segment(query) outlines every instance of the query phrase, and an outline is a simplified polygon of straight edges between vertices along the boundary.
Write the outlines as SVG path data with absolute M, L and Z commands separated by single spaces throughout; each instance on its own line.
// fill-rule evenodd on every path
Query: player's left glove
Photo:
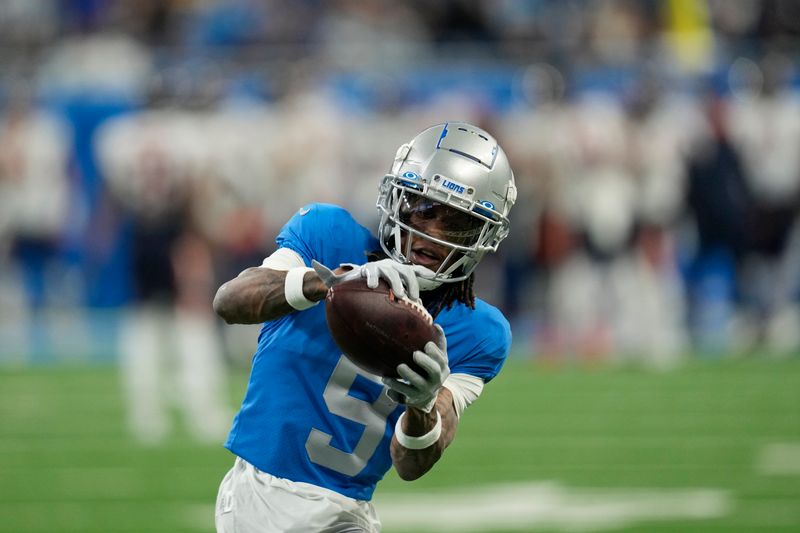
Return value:
M 393 399 L 408 406 L 416 408 L 428 413 L 433 409 L 440 389 L 450 373 L 448 362 L 446 338 L 442 329 L 439 325 L 434 326 L 440 331 L 441 346 L 431 341 L 426 344 L 423 351 L 414 351 L 413 357 L 414 362 L 424 370 L 428 375 L 422 375 L 414 371 L 407 364 L 402 364 L 397 367 L 397 371 L 403 380 L 391 378 L 383 378 L 383 382 L 389 389 L 386 393 Z

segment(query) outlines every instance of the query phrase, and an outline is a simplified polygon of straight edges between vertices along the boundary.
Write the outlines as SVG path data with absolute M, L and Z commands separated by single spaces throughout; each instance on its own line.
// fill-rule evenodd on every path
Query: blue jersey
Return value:
M 396 421 L 405 408 L 388 398 L 379 377 L 365 372 L 341 355 L 326 326 L 324 304 L 294 312 L 262 325 L 246 394 L 225 445 L 229 450 L 261 470 L 282 478 L 317 485 L 356 499 L 369 500 L 377 483 L 391 466 L 390 443 Z M 332 268 L 344 263 L 365 264 L 366 253 L 381 249 L 377 240 L 344 209 L 332 205 L 312 204 L 302 209 L 289 220 L 277 238 L 278 246 L 295 250 L 310 267 L 312 258 Z M 489 381 L 498 373 L 509 351 L 511 337 L 508 322 L 496 308 L 478 299 L 475 310 L 459 303 L 441 312 L 435 320 L 444 330 L 448 343 L 449 365 L 452 373 L 466 373 Z

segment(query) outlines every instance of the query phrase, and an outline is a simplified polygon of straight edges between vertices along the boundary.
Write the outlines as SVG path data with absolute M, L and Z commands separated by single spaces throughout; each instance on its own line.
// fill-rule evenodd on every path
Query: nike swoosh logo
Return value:
M 310 212 L 310 208 L 304 207 L 305 208 L 301 208 L 298 213 L 302 216 L 303 216 Z

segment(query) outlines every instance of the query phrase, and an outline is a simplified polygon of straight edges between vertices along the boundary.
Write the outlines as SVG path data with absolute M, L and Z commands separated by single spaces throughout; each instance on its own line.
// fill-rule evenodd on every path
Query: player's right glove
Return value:
M 407 294 L 412 300 L 419 300 L 419 283 L 417 277 L 430 278 L 435 274 L 430 270 L 420 265 L 406 265 L 390 259 L 384 259 L 372 262 L 361 265 L 346 263 L 339 266 L 346 272 L 338 274 L 315 260 L 312 260 L 312 265 L 315 271 L 320 277 L 327 287 L 332 287 L 343 282 L 366 277 L 368 287 L 372 289 L 377 288 L 381 278 L 386 280 L 397 297 L 402 298 Z

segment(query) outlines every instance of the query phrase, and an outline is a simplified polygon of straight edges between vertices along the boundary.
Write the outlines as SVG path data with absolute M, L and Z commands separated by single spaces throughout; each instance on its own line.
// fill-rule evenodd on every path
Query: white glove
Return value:
M 398 365 L 397 370 L 403 381 L 392 378 L 383 378 L 383 383 L 390 389 L 386 392 L 392 399 L 411 407 L 417 408 L 427 413 L 431 412 L 435 404 L 440 389 L 450 373 L 448 362 L 446 338 L 442 329 L 439 325 L 435 324 L 441 335 L 441 346 L 431 341 L 426 344 L 423 351 L 414 351 L 413 356 L 414 362 L 425 370 L 427 376 L 420 375 L 405 364 Z
M 420 265 L 406 265 L 390 259 L 383 259 L 378 261 L 370 262 L 363 265 L 348 264 L 342 264 L 341 267 L 350 267 L 350 271 L 340 274 L 335 274 L 331 269 L 312 259 L 312 266 L 325 284 L 329 288 L 343 282 L 366 277 L 368 287 L 372 289 L 377 288 L 381 278 L 386 280 L 397 297 L 402 298 L 407 295 L 414 300 L 419 300 L 419 283 L 417 277 L 429 278 L 435 275 L 432 271 Z

